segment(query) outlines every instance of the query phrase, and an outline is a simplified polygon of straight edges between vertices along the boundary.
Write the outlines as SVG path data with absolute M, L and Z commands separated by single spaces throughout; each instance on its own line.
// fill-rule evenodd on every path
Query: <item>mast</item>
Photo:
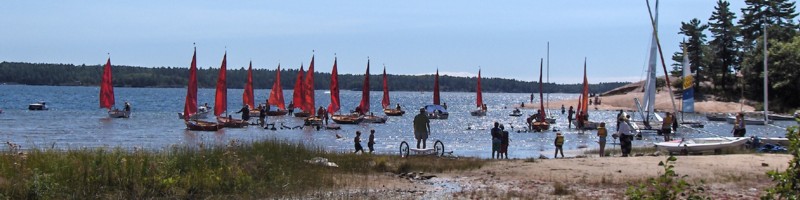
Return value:
M 327 108 L 329 113 L 336 113 L 340 108 L 340 101 L 339 94 L 338 79 L 337 58 L 335 57 L 333 68 L 331 73 L 330 94 L 331 101 Z
M 481 71 L 479 68 L 479 71 L 477 79 L 476 97 L 476 101 L 477 107 L 481 108 L 483 104 L 482 92 L 481 81 Z
M 369 57 L 368 60 L 366 71 L 364 76 L 364 80 L 362 86 L 362 96 L 361 101 L 358 107 L 359 114 L 364 115 L 369 112 L 370 108 L 369 84 L 369 72 L 370 66 Z
M 767 36 L 768 38 L 766 19 L 763 27 L 764 33 L 764 62 L 763 60 L 764 76 L 763 80 L 764 82 L 764 93 L 763 91 L 764 99 L 764 124 L 767 125 L 769 120 L 768 117 L 768 101 L 769 103 L 768 96 L 768 73 L 769 75 L 768 68 L 768 50 L 767 46 L 768 44 Z
M 544 59 L 540 60 L 540 72 L 539 83 L 540 103 L 540 107 L 541 111 L 539 117 L 539 121 L 540 121 L 544 122 L 546 118 L 546 113 L 544 109 L 544 105 L 543 92 L 542 93 L 543 87 L 542 78 L 543 72 L 542 74 L 543 66 L 542 68 L 543 60 Z
M 308 112 L 313 116 L 315 115 L 315 109 L 316 109 L 315 105 L 314 92 L 315 94 L 314 87 L 314 57 L 312 54 L 312 59 L 307 72 L 306 73 L 304 87 L 305 87 L 304 92 L 304 99 L 303 97 L 304 105 L 304 110 Z
M 673 107 L 673 113 L 674 113 L 678 110 L 674 100 L 674 95 L 672 89 L 672 87 L 668 84 L 670 83 L 669 74 L 667 70 L 664 57 L 662 48 L 661 48 L 657 32 L 656 22 L 650 12 L 650 7 L 649 0 L 646 0 L 648 7 L 648 11 L 650 14 L 651 24 L 653 25 L 654 31 L 654 37 L 656 41 L 658 48 L 659 55 L 661 59 L 662 68 L 665 74 L 665 79 L 667 84 L 667 88 L 669 93 L 671 102 Z M 656 0 L 656 10 L 658 6 L 658 0 Z
M 383 76 L 383 92 L 382 107 L 385 109 L 389 107 L 391 103 L 390 102 L 388 87 L 386 69 L 385 65 L 384 63 Z
M 550 83 L 549 82 L 549 40 L 547 43 L 547 77 L 546 82 Z M 547 100 L 547 108 L 549 108 L 549 93 L 548 91 L 546 96 Z M 541 92 L 541 87 L 540 90 Z M 544 113 L 544 110 L 543 111 Z
M 437 68 L 434 81 L 435 86 L 434 84 L 433 99 L 433 104 L 436 105 L 440 105 L 440 101 L 439 86 L 439 73 Z

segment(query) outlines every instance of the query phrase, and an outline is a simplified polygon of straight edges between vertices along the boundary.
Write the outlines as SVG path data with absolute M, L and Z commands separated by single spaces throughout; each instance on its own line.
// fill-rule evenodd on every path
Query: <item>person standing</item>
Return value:
M 500 132 L 503 131 L 499 128 L 499 124 L 498 122 L 494 122 L 494 127 L 490 130 L 492 145 L 492 158 L 499 158 L 499 150 L 501 143 L 500 138 L 502 133 Z
M 534 94 L 532 93 L 531 92 L 530 98 L 530 102 L 533 103 L 534 98 Z
M 744 114 L 740 112 L 736 115 L 736 119 L 734 125 L 734 137 L 744 137 L 746 133 L 746 129 L 745 125 Z
M 665 118 L 663 119 L 662 124 L 661 133 L 662 133 L 664 137 L 664 141 L 670 141 L 671 139 L 670 134 L 671 136 L 671 127 L 673 123 L 674 118 L 672 114 L 668 112 L 665 113 Z
M 599 146 L 599 155 L 600 157 L 604 157 L 605 155 L 604 151 L 606 143 L 607 134 L 607 130 L 605 126 L 606 125 L 605 122 L 601 122 L 597 130 L 597 135 L 599 138 L 599 142 L 598 140 Z
M 267 112 L 269 105 L 268 103 L 267 105 L 263 106 L 259 106 L 259 123 L 262 127 L 266 127 L 266 120 Z
M 355 152 L 353 153 L 358 153 L 360 150 L 363 155 L 364 151 L 362 145 L 360 144 L 361 140 L 361 138 L 360 140 L 361 133 L 360 131 L 356 131 L 356 137 L 354 139 Z
M 124 109 L 123 109 L 124 111 L 129 113 L 131 110 L 131 106 L 129 102 L 125 101 L 124 104 Z
M 373 129 L 370 130 L 370 135 L 368 139 L 368 146 L 369 152 L 371 155 L 374 151 L 374 143 L 375 145 L 374 139 L 375 135 L 374 137 L 375 130 Z
M 293 102 L 290 101 L 288 106 L 287 109 L 288 110 L 287 115 L 291 115 L 289 116 L 293 115 L 293 114 L 295 107 L 293 103 Z
M 419 114 L 415 116 L 413 123 L 415 137 L 417 141 L 417 146 L 416 144 L 417 149 L 420 149 L 420 141 L 422 141 L 422 148 L 425 149 L 426 147 L 426 141 L 430 132 L 430 129 L 429 120 L 425 113 L 426 113 L 424 108 L 421 108 Z
M 564 104 L 562 104 L 561 109 L 561 113 L 562 115 L 565 114 L 566 110 L 565 109 Z
M 570 106 L 568 112 L 568 128 L 571 128 L 572 123 L 573 119 L 573 114 L 574 116 L 575 112 L 573 109 L 573 106 Z
M 627 118 L 621 123 L 620 124 L 619 131 L 621 147 L 622 151 L 622 157 L 628 157 L 631 151 L 632 145 L 632 141 L 634 134 L 632 129 L 628 123 L 628 119 Z
M 555 148 L 555 153 L 554 158 L 558 158 L 557 157 L 560 150 L 561 154 L 562 158 L 564 158 L 563 150 L 564 138 L 561 132 L 557 132 L 557 134 L 554 142 Z
M 624 113 L 622 109 L 620 109 L 618 114 L 617 116 L 616 127 L 616 131 L 619 131 L 620 123 L 621 123 L 626 120 Z
M 241 116 L 242 120 L 245 121 L 249 121 L 250 118 L 249 113 L 249 107 L 248 105 L 244 105 L 240 110 L 235 113 L 242 113 Z M 231 120 L 233 119 L 228 119 Z
M 508 159 L 508 152 L 509 140 L 509 132 L 504 130 L 504 126 L 502 125 L 500 125 L 501 132 L 500 139 L 501 141 L 500 148 L 499 152 L 502 157 L 498 156 L 499 158 L 503 158 Z

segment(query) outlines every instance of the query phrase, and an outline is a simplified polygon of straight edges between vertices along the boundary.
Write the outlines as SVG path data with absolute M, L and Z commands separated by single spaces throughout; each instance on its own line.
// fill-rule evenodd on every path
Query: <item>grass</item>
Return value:
M 356 184 L 350 176 L 365 176 L 387 172 L 439 172 L 480 168 L 486 162 L 478 159 L 449 159 L 433 157 L 420 157 L 404 158 L 386 155 L 355 155 L 351 153 L 328 152 L 316 147 L 276 140 L 245 143 L 234 141 L 222 146 L 176 147 L 160 151 L 152 151 L 113 149 L 80 149 L 70 150 L 38 149 L 22 152 L 9 142 L 10 150 L 0 153 L 0 199 L 89 199 L 198 198 L 228 198 L 301 197 L 305 194 L 328 191 Z M 304 161 L 314 157 L 323 157 L 341 166 L 336 168 L 311 165 Z

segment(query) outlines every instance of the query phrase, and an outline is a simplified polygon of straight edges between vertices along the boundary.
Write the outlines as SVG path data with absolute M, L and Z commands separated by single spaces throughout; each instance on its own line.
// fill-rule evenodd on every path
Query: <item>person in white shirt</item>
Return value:
M 628 157 L 631 151 L 632 145 L 632 141 L 635 134 L 635 133 L 632 129 L 627 118 L 621 123 L 619 123 L 619 130 L 621 147 L 622 153 L 622 157 Z

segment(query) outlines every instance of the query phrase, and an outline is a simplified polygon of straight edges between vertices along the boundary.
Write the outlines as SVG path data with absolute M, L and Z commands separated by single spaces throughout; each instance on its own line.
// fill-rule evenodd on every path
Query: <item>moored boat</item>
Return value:
M 44 101 L 40 101 L 36 103 L 29 104 L 28 109 L 29 110 L 47 110 L 49 109 Z
M 538 132 L 549 130 L 550 126 L 550 122 L 547 121 L 546 118 L 547 113 L 544 108 L 543 87 L 542 79 L 543 67 L 543 58 L 540 62 L 539 92 L 540 96 L 540 112 L 537 120 L 531 123 L 532 130 Z
M 424 109 L 429 119 L 449 119 L 449 114 L 446 107 L 440 104 L 439 80 L 439 79 L 438 68 L 434 77 L 433 105 L 425 105 Z
M 405 114 L 405 112 L 404 110 L 390 109 L 384 109 L 383 112 L 388 116 L 401 116 Z
M 764 119 L 748 118 L 744 118 L 745 124 L 750 125 L 764 125 Z M 736 118 L 735 116 L 730 116 L 726 118 L 727 123 L 731 124 L 735 124 Z M 772 120 L 768 120 L 767 123 L 768 124 L 772 124 L 773 122 Z
M 184 120 L 185 125 L 187 130 L 204 131 L 215 131 L 221 129 L 222 125 L 212 122 L 203 121 L 192 119 L 198 116 L 196 113 L 198 113 L 197 100 L 197 80 L 196 53 L 196 49 L 195 47 L 192 60 L 189 71 L 189 78 L 187 90 L 187 94 L 185 99 L 184 112 L 179 114 Z M 209 109 L 207 106 L 203 106 L 203 110 L 207 113 Z
M 689 138 L 677 140 L 655 143 L 657 149 L 661 150 L 665 150 L 669 152 L 680 152 L 684 154 L 708 151 L 720 151 L 724 149 L 731 149 L 742 148 L 745 143 L 750 139 L 746 137 L 712 137 L 710 138 Z
M 247 126 L 250 124 L 246 121 L 241 119 L 235 119 L 227 117 L 217 117 L 217 122 L 222 126 L 228 128 L 242 128 Z
M 391 105 L 389 95 L 388 82 L 388 78 L 386 72 L 386 68 L 384 65 L 383 74 L 383 92 L 382 105 L 384 114 L 388 116 L 401 116 L 406 113 L 403 109 L 402 111 L 401 108 L 399 104 L 397 104 L 396 108 L 390 108 L 389 106 Z
M 478 109 L 476 110 L 470 111 L 470 115 L 473 116 L 486 116 L 487 111 L 483 103 L 482 98 L 481 77 L 481 71 L 479 68 L 479 72 L 477 77 L 476 92 L 476 104 Z
M 331 116 L 331 120 L 338 124 L 358 124 L 362 122 L 363 118 L 361 117 L 357 114 L 351 114 L 347 115 L 335 115 Z
M 288 112 L 285 106 L 282 87 L 281 86 L 281 80 L 280 73 L 281 71 L 279 63 L 276 72 L 276 78 L 271 89 L 268 101 L 267 102 L 267 111 L 266 115 L 271 116 L 285 116 Z
M 101 81 L 100 90 L 99 100 L 100 108 L 106 108 L 108 111 L 108 116 L 111 118 L 129 118 L 130 114 L 130 107 L 126 101 L 125 109 L 121 110 L 114 108 L 115 102 L 114 88 L 113 86 L 111 65 L 109 57 L 104 67 Z
M 188 130 L 199 131 L 216 131 L 224 127 L 221 124 L 210 122 L 198 120 L 188 120 L 184 122 L 186 125 Z
M 707 120 L 710 121 L 726 121 L 727 118 L 731 116 L 730 114 L 726 113 L 707 113 L 706 116 Z

